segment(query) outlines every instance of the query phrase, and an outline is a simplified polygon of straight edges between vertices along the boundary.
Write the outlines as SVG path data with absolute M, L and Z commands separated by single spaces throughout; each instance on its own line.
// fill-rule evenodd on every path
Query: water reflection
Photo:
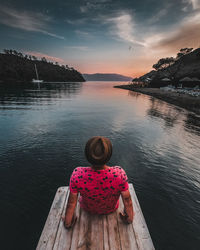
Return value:
M 8 84 L 0 84 L 0 109 L 23 109 L 23 107 L 16 107 L 19 106 L 42 105 L 48 105 L 52 103 L 52 99 L 59 99 L 63 98 L 70 99 L 80 94 L 82 87 L 83 83 L 79 82 L 67 83 L 43 83 L 39 85 L 31 83 L 22 84 L 18 83 L 18 84 L 14 83 Z M 28 109 L 25 106 L 24 109 Z
M 185 130 L 193 133 L 197 135 L 200 135 L 200 116 L 196 115 L 193 113 L 187 113 L 186 115 L 185 122 L 184 126 Z
M 180 117 L 181 115 L 180 110 L 176 107 L 171 108 L 169 104 L 158 99 L 151 97 L 150 100 L 150 107 L 147 111 L 147 114 L 152 117 L 160 118 L 160 119 L 164 120 L 165 123 L 163 124 L 167 127 L 173 127 L 176 122 Z
M 128 91 L 128 95 L 133 97 L 137 99 L 139 96 L 140 98 L 142 94 L 138 92 L 130 91 Z
M 10 249 L 35 249 L 39 237 L 56 190 L 60 185 L 68 185 L 71 172 L 77 166 L 88 164 L 84 158 L 84 145 L 88 138 L 95 135 L 101 135 L 108 136 L 112 141 L 114 150 L 110 165 L 122 165 L 127 172 L 129 179 L 134 185 L 156 247 L 163 250 L 176 249 L 186 250 L 193 249 L 198 246 L 200 225 L 199 206 L 200 169 L 199 150 L 200 121 L 198 117 L 191 113 L 162 101 L 139 93 L 113 88 L 116 83 L 100 82 L 85 82 L 87 83 L 41 84 L 40 89 L 34 84 L 17 87 L 0 86 L 0 131 L 4 131 L 0 135 L 0 195 L 1 199 L 0 214 L 1 228 L 0 235 L 5 235 L 3 240 Z M 10 242 L 10 233 L 16 238 Z M 19 108 L 27 110 L 14 110 Z M 11 216 L 14 208 L 15 214 Z
M 176 124 L 178 123 L 182 123 L 185 130 L 189 132 L 191 132 L 197 135 L 200 135 L 200 116 L 191 112 L 188 112 L 183 109 L 180 108 L 175 106 L 171 106 L 171 105 L 165 102 L 155 98 L 151 97 L 149 97 L 150 103 L 150 107 L 147 111 L 147 115 L 148 115 L 153 118 L 158 118 L 164 121 L 164 126 L 167 127 L 172 127 Z

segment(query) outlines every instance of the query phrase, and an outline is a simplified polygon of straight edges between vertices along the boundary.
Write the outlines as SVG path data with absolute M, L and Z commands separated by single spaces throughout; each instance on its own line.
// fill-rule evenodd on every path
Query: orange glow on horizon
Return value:
M 105 65 L 105 63 L 102 67 L 102 65 L 85 65 L 85 66 L 74 63 L 75 64 L 72 64 L 73 67 L 83 74 L 93 74 L 97 73 L 108 74 L 118 74 L 134 78 L 139 77 L 147 73 L 153 69 L 150 67 L 144 67 L 146 66 L 140 68 L 139 64 L 138 66 L 134 68 L 134 67 L 127 66 L 127 69 L 123 64 L 123 67 L 118 67 L 114 65 L 111 66 L 109 63 L 109 65 Z

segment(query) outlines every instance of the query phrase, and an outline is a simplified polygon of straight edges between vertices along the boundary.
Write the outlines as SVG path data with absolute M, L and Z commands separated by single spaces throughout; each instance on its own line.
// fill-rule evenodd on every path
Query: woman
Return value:
M 109 139 L 101 136 L 92 137 L 92 138 L 86 143 L 85 150 L 85 155 L 88 161 L 92 165 L 89 167 L 77 167 L 73 172 L 70 179 L 70 192 L 64 220 L 64 224 L 66 228 L 71 228 L 74 224 L 77 218 L 75 217 L 74 213 L 76 206 L 78 197 L 78 193 L 80 193 L 80 198 L 79 200 L 81 208 L 93 214 L 106 214 L 114 212 L 118 208 L 119 204 L 119 198 L 121 194 L 124 205 L 124 213 L 120 213 L 122 220 L 126 223 L 132 223 L 134 215 L 133 207 L 130 192 L 129 193 L 128 179 L 126 174 L 124 170 L 120 166 L 116 166 L 110 167 L 105 164 L 110 160 L 112 153 L 112 145 Z

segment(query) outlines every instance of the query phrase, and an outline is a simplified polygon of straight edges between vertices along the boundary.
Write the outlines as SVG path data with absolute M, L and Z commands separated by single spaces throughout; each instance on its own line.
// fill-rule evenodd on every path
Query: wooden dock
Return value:
M 91 215 L 82 209 L 80 207 L 79 202 L 77 202 L 76 213 L 77 217 L 77 221 L 73 228 L 68 230 L 64 228 L 63 222 L 61 217 L 64 215 L 69 193 L 69 187 L 60 187 L 57 191 L 46 222 L 37 247 L 37 250 L 49 249 L 58 250 L 87 250 L 85 249 L 97 250 L 153 250 L 154 248 L 146 223 L 144 218 L 135 192 L 132 184 L 129 184 L 129 188 L 132 198 L 135 216 L 132 224 L 124 224 L 119 215 L 119 211 L 123 211 L 123 203 L 121 197 L 118 210 L 115 212 L 108 215 Z

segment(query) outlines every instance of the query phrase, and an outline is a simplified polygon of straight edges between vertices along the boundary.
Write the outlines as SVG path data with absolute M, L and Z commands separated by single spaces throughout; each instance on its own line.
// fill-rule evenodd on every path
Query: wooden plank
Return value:
M 80 196 L 79 194 L 77 204 L 75 212 L 77 217 L 77 220 L 75 224 L 72 229 L 68 230 L 64 229 L 69 232 L 69 231 L 73 231 L 71 233 L 71 244 L 70 248 L 71 250 L 76 249 L 77 249 L 77 243 L 79 235 L 80 225 L 80 207 L 79 200 Z
M 103 238 L 104 238 L 103 233 L 103 217 L 106 215 L 92 215 L 90 220 L 91 222 L 91 249 L 99 250 L 103 250 L 104 249 Z
M 133 226 L 132 224 L 128 224 L 128 225 L 124 223 L 120 217 L 119 212 L 123 212 L 124 211 L 124 207 L 123 202 L 121 197 L 120 195 L 119 209 L 118 207 L 117 216 L 118 224 L 120 236 L 121 246 L 122 250 L 137 250 L 138 248 L 137 241 L 136 243 L 135 235 L 133 230 Z
M 61 215 L 63 211 L 64 204 L 66 199 L 67 191 L 68 190 L 67 187 L 59 187 L 57 191 L 52 205 L 46 222 L 39 241 L 37 248 L 36 247 L 37 250 L 52 249 L 57 234 L 58 228 L 59 223 L 61 219 Z
M 108 224 L 107 215 L 104 215 L 103 218 L 103 238 L 104 248 L 102 249 L 106 250 L 110 250 L 111 249 L 109 245 L 109 239 Z
M 119 232 L 117 220 L 117 213 L 115 212 L 107 215 L 108 226 L 109 242 L 110 249 L 117 250 L 121 250 L 121 248 Z
M 61 217 L 64 216 L 68 198 L 69 196 L 69 187 L 61 187 L 57 191 L 52 205 L 46 222 L 37 247 L 37 250 L 49 249 L 58 250 L 73 250 L 77 249 L 82 250 L 92 249 L 103 250 L 153 250 L 154 248 L 149 232 L 136 195 L 132 184 L 129 184 L 129 188 L 131 195 L 135 212 L 135 215 L 133 223 L 129 225 L 124 224 L 119 215 L 119 211 L 123 211 L 124 206 L 121 196 L 118 210 L 116 212 L 106 215 L 92 215 L 80 208 L 80 204 L 78 200 L 76 209 L 77 221 L 73 228 L 69 230 L 65 230 Z M 78 198 L 80 200 L 80 194 Z
M 133 229 L 139 250 L 153 250 L 155 249 L 150 235 L 141 209 L 135 192 L 132 184 L 129 184 L 129 188 L 131 195 L 133 203 L 134 210 L 135 212 L 135 216 L 132 225 L 133 225 Z
M 64 224 L 62 220 L 60 220 L 60 221 L 57 234 L 56 237 L 56 239 L 54 243 L 53 250 L 69 250 L 71 245 L 72 231 L 72 229 L 66 230 L 64 226 Z M 67 196 L 65 201 L 63 210 L 62 215 L 63 218 L 65 216 L 65 212 L 69 196 L 69 187 L 67 187 Z
M 91 230 L 90 221 L 90 217 L 89 213 L 88 213 L 84 210 L 80 208 L 80 221 L 79 228 L 80 226 L 79 233 L 77 242 L 77 249 L 84 250 L 89 249 L 90 249 L 90 244 L 91 246 L 90 240 Z M 70 248 L 72 249 L 76 249 L 76 248 Z

